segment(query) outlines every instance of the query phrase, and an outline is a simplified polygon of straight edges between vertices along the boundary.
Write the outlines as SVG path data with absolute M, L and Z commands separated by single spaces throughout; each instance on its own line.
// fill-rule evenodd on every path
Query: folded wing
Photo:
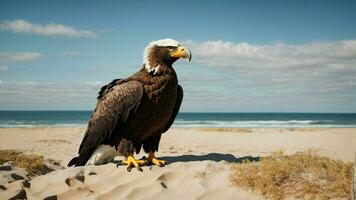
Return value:
M 103 144 L 104 141 L 109 140 L 115 134 L 119 134 L 121 133 L 114 132 L 115 128 L 126 123 L 127 118 L 132 114 L 134 114 L 140 104 L 144 89 L 142 83 L 132 80 L 129 81 L 125 80 L 114 80 L 113 82 L 103 87 L 99 93 L 98 101 L 95 109 L 90 118 L 86 131 L 79 149 L 79 156 L 76 161 L 76 166 L 85 165 L 89 158 L 99 145 Z

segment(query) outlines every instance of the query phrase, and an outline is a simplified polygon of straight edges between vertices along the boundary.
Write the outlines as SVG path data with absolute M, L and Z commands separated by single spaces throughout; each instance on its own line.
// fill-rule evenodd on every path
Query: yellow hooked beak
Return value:
M 189 60 L 190 63 L 192 56 L 190 50 L 188 48 L 181 46 L 180 46 L 174 51 L 170 52 L 170 56 L 173 58 L 181 58 Z

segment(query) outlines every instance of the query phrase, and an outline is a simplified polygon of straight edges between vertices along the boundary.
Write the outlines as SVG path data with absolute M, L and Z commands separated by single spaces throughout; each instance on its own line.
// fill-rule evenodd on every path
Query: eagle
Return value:
M 158 159 L 155 155 L 158 149 L 162 133 L 165 133 L 172 125 L 177 115 L 181 105 L 183 97 L 183 89 L 178 83 L 177 75 L 172 65 L 180 58 L 185 59 L 190 61 L 192 57 L 190 50 L 182 45 L 177 41 L 172 39 L 164 39 L 150 42 L 143 52 L 143 64 L 139 71 L 127 78 L 121 79 L 116 79 L 101 88 L 98 95 L 95 109 L 91 115 L 84 135 L 78 151 L 78 156 L 73 158 L 67 166 L 101 165 L 111 161 L 118 155 L 124 156 L 126 160 L 121 161 L 129 171 L 134 167 L 141 171 L 143 165 L 151 165 L 164 166 L 166 161 Z M 138 154 L 142 147 L 148 156 L 141 159 L 135 159 L 134 153 Z

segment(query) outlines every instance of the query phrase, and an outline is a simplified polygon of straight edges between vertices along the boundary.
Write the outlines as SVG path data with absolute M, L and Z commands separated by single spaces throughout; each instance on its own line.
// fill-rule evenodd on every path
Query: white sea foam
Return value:
M 328 119 L 318 119 L 314 120 L 304 119 L 297 120 L 299 119 L 271 120 L 261 120 L 257 119 L 251 120 L 232 119 L 224 120 L 217 117 L 216 121 L 212 116 L 210 119 L 201 119 L 199 115 L 193 119 L 190 119 L 179 117 L 174 121 L 173 127 L 191 128 L 198 127 L 225 127 L 229 128 L 240 127 L 252 128 L 257 127 L 257 128 L 262 127 L 356 127 L 356 120 L 354 123 L 352 119 L 345 122 L 338 120 L 336 121 Z M 83 127 L 87 126 L 87 119 L 74 120 L 66 119 L 62 121 L 60 120 L 49 120 L 45 119 L 37 120 L 29 119 L 31 120 L 23 119 L 18 120 L 8 119 L 0 120 L 0 128 L 16 128 L 23 127 L 21 128 L 41 126 L 62 127 L 71 127 L 78 126 Z
M 21 128 L 38 127 L 42 127 L 40 126 L 49 127 L 84 127 L 87 125 L 85 124 L 54 124 L 23 124 L 17 123 L 19 124 L 0 124 L 0 128 Z
M 287 120 L 283 121 L 273 120 L 262 120 L 240 121 L 221 121 L 207 120 L 203 121 L 201 120 L 191 121 L 177 120 L 173 126 L 176 127 L 190 128 L 199 127 L 226 127 L 230 128 L 237 127 L 237 128 L 244 127 L 248 128 L 249 127 L 253 128 L 254 127 L 356 127 L 356 125 L 350 125 L 332 124 L 333 120 Z

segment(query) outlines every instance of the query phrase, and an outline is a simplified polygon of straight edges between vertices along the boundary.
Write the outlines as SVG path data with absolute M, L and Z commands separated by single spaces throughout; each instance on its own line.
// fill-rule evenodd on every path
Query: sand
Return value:
M 124 166 L 117 167 L 113 162 L 102 166 L 93 166 L 70 168 L 55 171 L 45 175 L 36 177 L 30 181 L 30 187 L 24 187 L 16 181 L 5 186 L 9 189 L 5 192 L 0 190 L 0 199 L 16 194 L 20 191 L 25 192 L 28 198 L 35 199 L 41 199 L 55 196 L 59 199 L 159 199 L 264 199 L 259 195 L 233 186 L 229 179 L 231 164 L 242 161 L 245 157 L 253 160 L 268 155 L 272 152 L 281 150 L 289 154 L 308 149 L 314 150 L 325 156 L 346 161 L 353 161 L 356 150 L 356 128 L 330 128 L 326 129 L 314 128 L 284 128 L 226 129 L 192 129 L 174 128 L 163 135 L 158 156 L 168 161 L 169 165 L 163 168 L 152 166 L 143 167 L 143 173 L 134 169 L 129 173 Z M 12 149 L 42 155 L 46 158 L 59 160 L 62 165 L 66 165 L 71 158 L 75 156 L 85 128 L 81 127 L 38 127 L 34 128 L 22 128 L 0 129 L 0 149 Z M 141 153 L 138 157 L 145 155 Z M 117 157 L 118 161 L 122 157 Z

